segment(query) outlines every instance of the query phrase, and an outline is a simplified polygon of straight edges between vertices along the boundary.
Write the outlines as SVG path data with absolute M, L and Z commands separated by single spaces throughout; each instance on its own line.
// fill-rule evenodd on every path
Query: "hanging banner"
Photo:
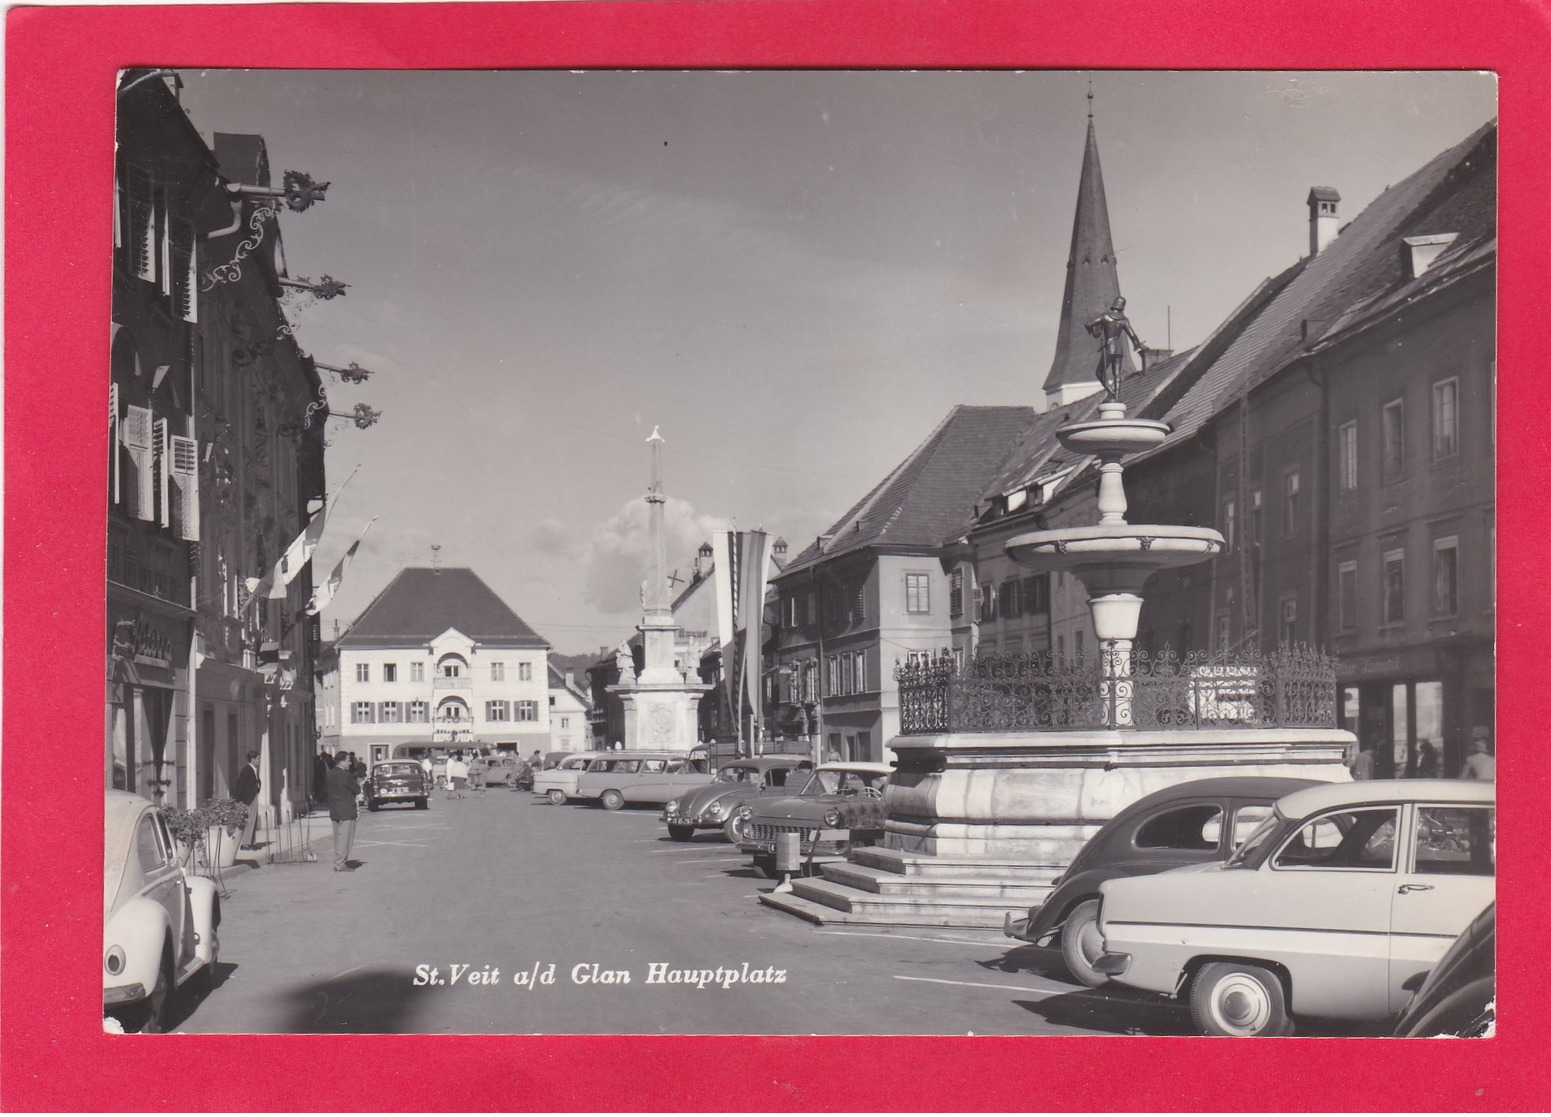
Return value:
M 750 741 L 757 741 L 761 738 L 762 714 L 762 691 L 761 687 L 763 620 L 765 592 L 768 584 L 769 538 L 763 531 L 740 533 L 740 550 L 742 558 L 740 569 L 740 617 L 742 632 L 742 690 L 748 699 L 752 714 Z

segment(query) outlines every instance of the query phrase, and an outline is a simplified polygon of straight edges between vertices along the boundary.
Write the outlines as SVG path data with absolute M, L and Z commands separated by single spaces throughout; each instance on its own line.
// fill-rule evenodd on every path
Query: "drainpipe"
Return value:
M 1330 443 L 1330 398 L 1326 371 L 1317 356 L 1310 358 L 1307 371 L 1308 379 L 1319 390 L 1319 403 L 1311 481 L 1312 498 L 1309 509 L 1311 518 L 1311 558 L 1314 574 L 1313 645 L 1321 650 L 1326 650 L 1329 628 L 1330 569 L 1332 557 L 1329 550 L 1331 501 L 1328 486 Z

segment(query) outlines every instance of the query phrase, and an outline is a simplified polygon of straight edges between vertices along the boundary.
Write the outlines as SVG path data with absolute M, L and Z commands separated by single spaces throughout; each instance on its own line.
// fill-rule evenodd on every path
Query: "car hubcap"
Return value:
M 1102 952 L 1102 937 L 1099 932 L 1096 920 L 1087 920 L 1080 927 L 1077 941 L 1082 958 L 1091 965 Z
M 1244 975 L 1236 974 L 1228 977 L 1219 984 L 1215 1000 L 1215 1015 L 1225 1029 L 1240 1034 L 1257 1034 L 1266 1027 L 1270 1020 L 1271 1008 L 1265 991 L 1257 981 Z

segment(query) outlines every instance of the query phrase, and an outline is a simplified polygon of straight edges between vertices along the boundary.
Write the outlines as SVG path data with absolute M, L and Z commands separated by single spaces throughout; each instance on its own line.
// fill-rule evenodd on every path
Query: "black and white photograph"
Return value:
M 108 405 L 102 1026 L 106 1032 L 571 1036 L 1495 1036 L 1498 78 L 1485 70 L 211 69 L 140 66 L 117 80 Z

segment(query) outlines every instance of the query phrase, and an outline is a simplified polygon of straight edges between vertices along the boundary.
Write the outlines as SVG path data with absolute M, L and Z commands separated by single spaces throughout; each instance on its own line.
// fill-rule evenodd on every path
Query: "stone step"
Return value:
M 864 864 L 839 862 L 823 866 L 823 879 L 862 891 L 892 898 L 925 896 L 1003 898 L 1012 906 L 1025 906 L 1042 901 L 1051 889 L 1050 883 L 1035 883 L 1019 880 L 995 880 L 987 878 L 917 877 L 903 876 L 886 869 Z
M 977 927 L 1000 927 L 1007 910 L 1026 910 L 1004 897 L 966 897 L 923 895 L 895 899 L 855 889 L 826 880 L 809 878 L 792 881 L 794 894 L 868 922 L 909 923 L 930 916 L 934 921 L 952 919 L 951 925 Z
M 942 857 L 924 854 L 913 854 L 877 846 L 853 849 L 848 855 L 850 862 L 874 867 L 908 877 L 944 877 L 958 880 L 985 879 L 1032 884 L 1047 884 L 1064 869 L 1065 865 L 1042 863 L 1024 859 L 999 857 L 988 855 L 981 857 Z
M 760 896 L 761 903 L 817 925 L 854 925 L 996 930 L 1001 928 L 1001 914 L 977 909 L 939 908 L 910 908 L 890 913 L 872 909 L 858 913 L 845 911 L 808 899 L 795 892 L 789 893 L 764 892 Z

